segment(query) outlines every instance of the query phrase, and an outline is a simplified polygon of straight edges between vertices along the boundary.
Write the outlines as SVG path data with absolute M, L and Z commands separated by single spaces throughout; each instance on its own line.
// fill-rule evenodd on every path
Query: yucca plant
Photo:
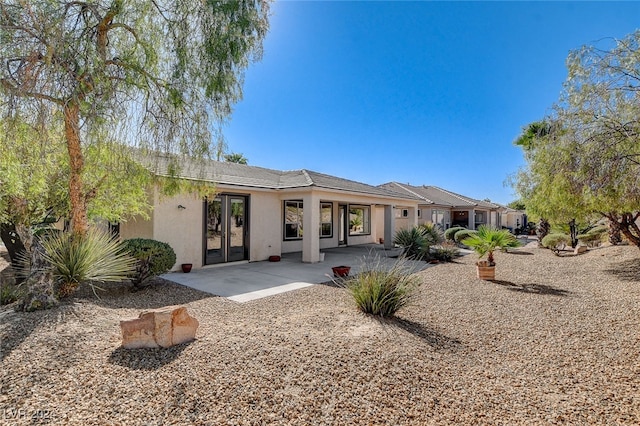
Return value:
M 365 313 L 385 317 L 393 316 L 401 308 L 407 305 L 411 300 L 415 291 L 420 283 L 420 279 L 417 275 L 413 275 L 414 270 L 403 256 L 390 265 L 385 265 L 377 255 L 374 260 L 362 266 L 363 271 L 351 279 L 342 279 L 337 283 L 347 289 L 359 310 Z
M 76 235 L 71 233 L 61 232 L 52 234 L 43 240 L 42 244 L 46 251 L 45 258 L 51 265 L 53 270 L 53 276 L 58 286 L 58 293 L 60 297 L 68 296 L 82 283 L 89 283 L 95 294 L 95 282 L 123 281 L 134 271 L 136 261 L 124 250 L 122 245 L 106 231 L 94 228 L 90 228 L 85 235 Z
M 494 256 L 493 254 L 495 250 L 500 249 L 519 247 L 520 243 L 515 236 L 505 229 L 497 229 L 491 226 L 482 225 L 478 228 L 476 233 L 461 241 L 463 244 L 472 249 L 478 254 L 481 259 L 485 254 L 490 267 L 495 265 Z

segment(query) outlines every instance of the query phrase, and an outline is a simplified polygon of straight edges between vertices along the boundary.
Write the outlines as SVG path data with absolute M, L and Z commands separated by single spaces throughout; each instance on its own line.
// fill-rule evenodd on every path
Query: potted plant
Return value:
M 495 270 L 494 251 L 498 249 L 504 249 L 521 246 L 516 237 L 507 230 L 482 225 L 478 229 L 476 234 L 470 236 L 462 241 L 463 244 L 471 248 L 478 254 L 480 259 L 487 254 L 487 260 L 480 260 L 476 263 L 478 278 L 485 280 L 495 280 Z

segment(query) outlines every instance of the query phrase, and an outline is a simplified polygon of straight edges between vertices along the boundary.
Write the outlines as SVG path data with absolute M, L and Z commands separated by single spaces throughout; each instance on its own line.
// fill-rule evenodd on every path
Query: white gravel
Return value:
M 32 313 L 13 313 L 4 308 L 0 318 L 2 344 L 0 382 L 0 424 L 147 425 L 282 425 L 563 424 L 640 425 L 640 254 L 634 246 L 598 248 L 580 256 L 557 257 L 547 250 L 524 248 L 520 254 L 497 253 L 497 282 L 485 282 L 475 279 L 474 254 L 421 272 L 424 281 L 414 304 L 400 311 L 396 320 L 381 321 L 359 314 L 341 289 L 319 285 L 243 304 L 239 304 L 161 280 L 154 287 L 131 295 L 123 286 L 111 286 L 99 301 L 87 290 L 55 310 Z M 118 320 L 136 317 L 141 309 L 184 303 L 201 324 L 195 342 L 164 350 L 122 350 Z

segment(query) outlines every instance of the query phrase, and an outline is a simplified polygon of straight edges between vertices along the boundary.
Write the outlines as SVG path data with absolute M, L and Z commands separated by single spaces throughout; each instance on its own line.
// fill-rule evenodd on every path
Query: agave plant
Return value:
M 495 264 L 493 253 L 498 249 L 503 249 L 516 247 L 520 246 L 520 243 L 513 234 L 506 230 L 483 225 L 478 228 L 476 233 L 463 240 L 462 243 L 475 251 L 481 259 L 486 254 L 490 266 L 494 266 Z

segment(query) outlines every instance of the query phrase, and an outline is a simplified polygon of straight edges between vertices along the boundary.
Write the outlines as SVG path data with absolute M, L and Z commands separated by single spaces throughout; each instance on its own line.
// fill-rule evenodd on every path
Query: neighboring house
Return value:
M 511 232 L 515 232 L 516 229 L 526 226 L 527 222 L 527 216 L 525 211 L 519 210 L 514 209 L 507 206 L 499 205 L 500 220 L 502 227 L 507 228 Z
M 433 186 L 414 186 L 407 184 L 401 184 L 397 182 L 391 182 L 378 186 L 383 189 L 419 198 L 418 223 L 431 223 L 438 224 L 443 230 L 455 226 L 461 226 L 471 229 L 476 229 L 481 225 L 489 224 L 501 228 L 501 219 L 498 205 L 493 203 L 474 199 Z M 403 221 L 404 211 L 395 212 L 400 217 L 396 217 L 396 226 L 407 226 Z
M 307 170 L 279 171 L 234 163 L 196 160 L 181 163 L 180 178 L 215 183 L 216 195 L 213 199 L 203 199 L 187 194 L 164 198 L 156 188 L 151 195 L 153 209 L 149 221 L 139 218 L 120 224 L 119 231 L 121 238 L 143 237 L 156 239 L 171 244 L 177 255 L 176 269 L 183 263 L 192 263 L 195 269 L 206 265 L 246 260 L 261 261 L 283 253 L 302 252 L 302 262 L 319 262 L 321 249 L 377 242 L 383 239 L 387 246 L 391 246 L 395 225 L 394 205 L 407 210 L 406 226 L 416 226 L 419 197 Z M 168 160 L 160 159 L 157 169 L 157 175 L 168 176 Z

